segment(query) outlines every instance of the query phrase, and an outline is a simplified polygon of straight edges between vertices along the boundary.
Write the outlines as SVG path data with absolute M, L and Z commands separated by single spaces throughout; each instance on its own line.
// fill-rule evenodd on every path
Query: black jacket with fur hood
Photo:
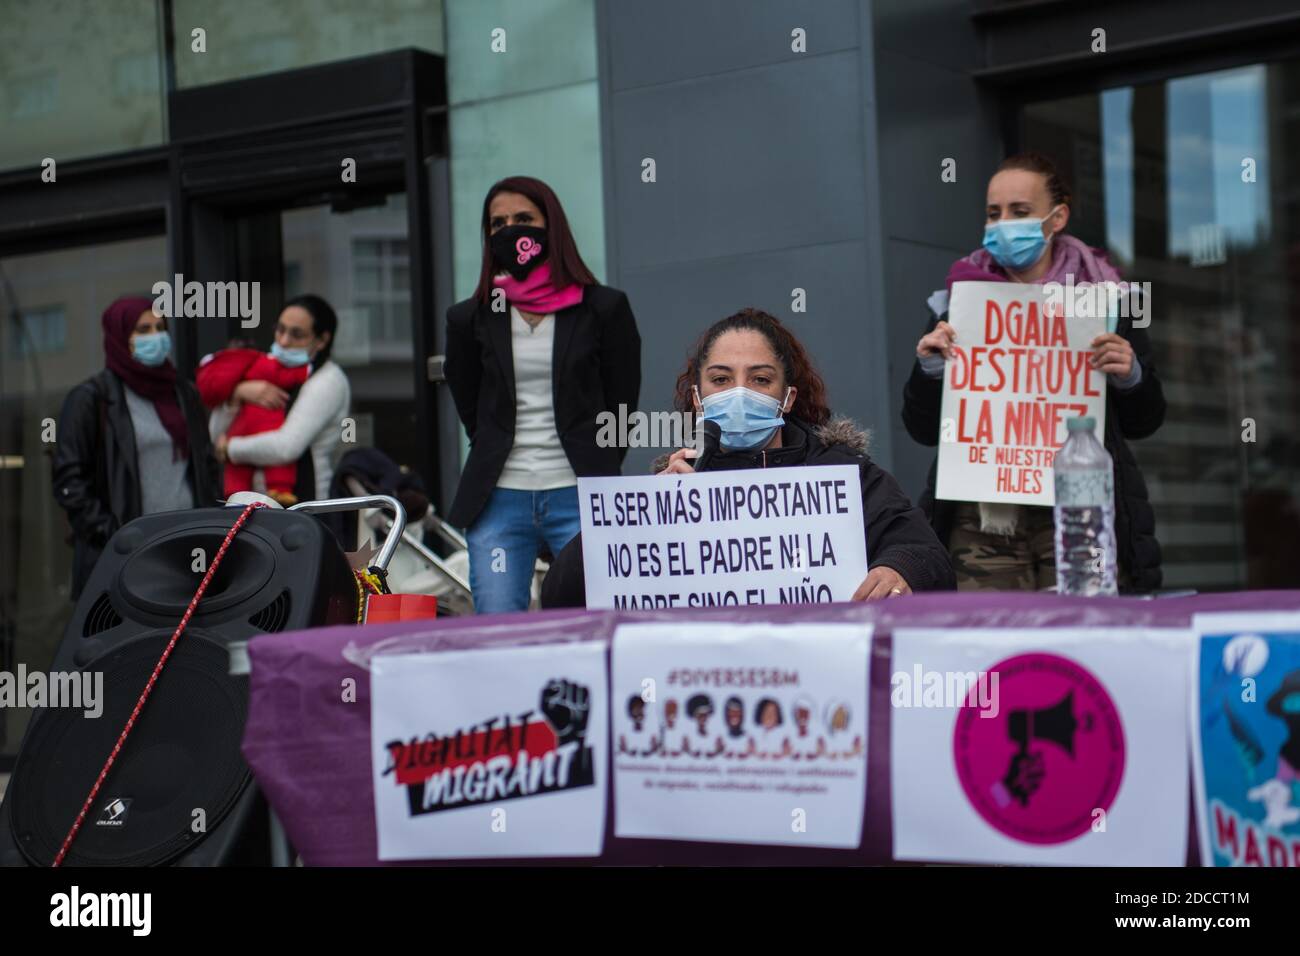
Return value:
M 894 478 L 866 455 L 868 435 L 849 418 L 837 416 L 822 426 L 812 426 L 788 416 L 782 431 L 782 447 L 751 452 L 720 452 L 711 459 L 708 471 L 804 465 L 856 465 L 860 472 L 869 567 L 886 566 L 900 573 L 913 591 L 954 590 L 957 585 L 949 557 L 923 513 L 911 503 Z M 580 534 L 556 556 L 541 588 L 541 603 L 544 608 L 585 606 L 585 592 Z M 654 461 L 651 469 L 657 473 L 667 465 L 667 454 Z

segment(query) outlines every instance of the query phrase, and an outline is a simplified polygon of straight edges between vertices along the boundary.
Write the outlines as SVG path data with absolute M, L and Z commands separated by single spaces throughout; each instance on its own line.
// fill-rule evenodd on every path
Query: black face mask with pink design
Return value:
M 489 245 L 496 266 L 507 271 L 516 281 L 524 281 L 535 267 L 546 259 L 546 230 L 539 227 L 523 225 L 506 226 L 490 236 Z

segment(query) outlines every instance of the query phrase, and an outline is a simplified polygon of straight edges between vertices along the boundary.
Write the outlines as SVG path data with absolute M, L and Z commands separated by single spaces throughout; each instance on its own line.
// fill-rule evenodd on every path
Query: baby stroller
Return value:
M 383 452 L 372 448 L 350 450 L 340 459 L 330 486 L 330 497 L 355 497 L 383 494 L 394 496 L 404 505 L 409 519 L 388 567 L 388 583 L 393 593 L 430 594 L 438 598 L 438 616 L 473 614 L 473 603 L 469 581 L 469 561 L 466 541 L 462 533 L 441 518 L 428 498 L 418 475 L 402 468 Z M 337 516 L 332 526 L 345 550 L 367 552 L 380 549 L 390 532 L 393 520 L 381 509 L 374 508 Z M 540 584 L 549 565 L 540 558 L 535 569 L 530 607 L 540 608 Z M 447 556 L 441 556 L 427 542 L 427 535 L 434 535 L 442 544 Z

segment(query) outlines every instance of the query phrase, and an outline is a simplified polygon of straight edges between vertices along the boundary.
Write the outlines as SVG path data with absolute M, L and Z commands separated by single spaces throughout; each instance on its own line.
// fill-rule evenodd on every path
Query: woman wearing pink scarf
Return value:
M 1034 283 L 1120 282 L 1120 276 L 1102 253 L 1064 232 L 1070 216 L 1070 194 L 1052 162 L 1041 154 L 1027 153 L 1004 160 L 988 185 L 984 247 L 953 263 L 944 288 L 930 295 L 930 322 L 916 349 L 917 360 L 904 390 L 903 421 L 911 437 L 923 445 L 938 445 L 943 369 L 956 335 L 946 320 L 948 295 L 956 281 L 1004 281 Z M 1126 441 L 1148 437 L 1162 425 L 1166 406 L 1145 330 L 1133 328 L 1130 318 L 1121 317 L 1115 331 L 1095 338 L 1091 364 L 1107 375 L 1107 408 L 1104 442 L 1114 461 L 1116 534 L 1121 591 L 1152 591 L 1161 584 L 1160 549 L 1155 536 L 1155 522 L 1144 479 Z M 960 590 L 1042 590 L 1055 584 L 1053 510 L 1045 507 L 935 500 L 936 466 L 932 466 L 925 494 L 919 502 L 950 553 Z
M 527 609 L 536 556 L 543 545 L 556 555 L 579 531 L 576 477 L 618 475 L 627 449 L 597 444 L 597 416 L 604 412 L 629 414 L 637 409 L 640 381 L 640 339 L 626 294 L 598 284 L 580 256 L 560 202 L 549 186 L 532 177 L 515 176 L 498 181 L 487 193 L 482 212 L 482 264 L 475 296 L 448 309 L 445 376 L 471 445 L 448 520 L 467 530 L 471 586 L 478 613 Z

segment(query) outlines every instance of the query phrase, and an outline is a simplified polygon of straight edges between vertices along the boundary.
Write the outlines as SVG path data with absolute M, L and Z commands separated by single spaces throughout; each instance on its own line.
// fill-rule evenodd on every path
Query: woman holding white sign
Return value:
M 953 263 L 944 289 L 935 292 L 927 302 L 931 315 L 927 330 L 916 346 L 917 360 L 904 390 L 903 421 L 910 435 L 922 445 L 939 445 L 945 360 L 954 356 L 955 332 L 946 320 L 952 284 L 961 281 L 1034 283 L 1068 290 L 1081 283 L 1120 283 L 1120 276 L 1102 252 L 1065 233 L 1072 197 L 1052 162 L 1041 154 L 1027 153 L 1005 159 L 988 184 L 984 247 Z M 1121 591 L 1151 591 L 1161 584 L 1160 551 L 1145 482 L 1126 440 L 1149 437 L 1163 422 L 1166 404 L 1151 356 L 1149 339 L 1143 328 L 1135 327 L 1129 308 L 1122 308 L 1114 331 L 1101 334 L 1091 342 L 1090 366 L 1107 377 L 1104 445 L 1114 460 L 1115 524 Z M 937 460 L 920 503 L 952 557 L 959 590 L 1029 590 L 1049 588 L 1056 583 L 1053 518 L 1051 507 L 987 502 L 936 500 Z
M 696 344 L 675 386 L 675 409 L 717 422 L 721 430 L 720 449 L 707 459 L 707 471 L 850 464 L 858 468 L 866 533 L 867 568 L 853 600 L 880 600 L 925 590 L 952 590 L 956 586 L 949 558 L 920 509 L 913 506 L 894 478 L 866 455 L 867 435 L 849 419 L 833 416 L 826 402 L 826 386 L 801 343 L 774 316 L 749 307 L 712 325 Z M 580 535 L 558 555 L 542 585 L 543 607 L 585 606 L 584 572 Z M 684 447 L 658 465 L 660 475 L 693 474 L 696 449 Z

